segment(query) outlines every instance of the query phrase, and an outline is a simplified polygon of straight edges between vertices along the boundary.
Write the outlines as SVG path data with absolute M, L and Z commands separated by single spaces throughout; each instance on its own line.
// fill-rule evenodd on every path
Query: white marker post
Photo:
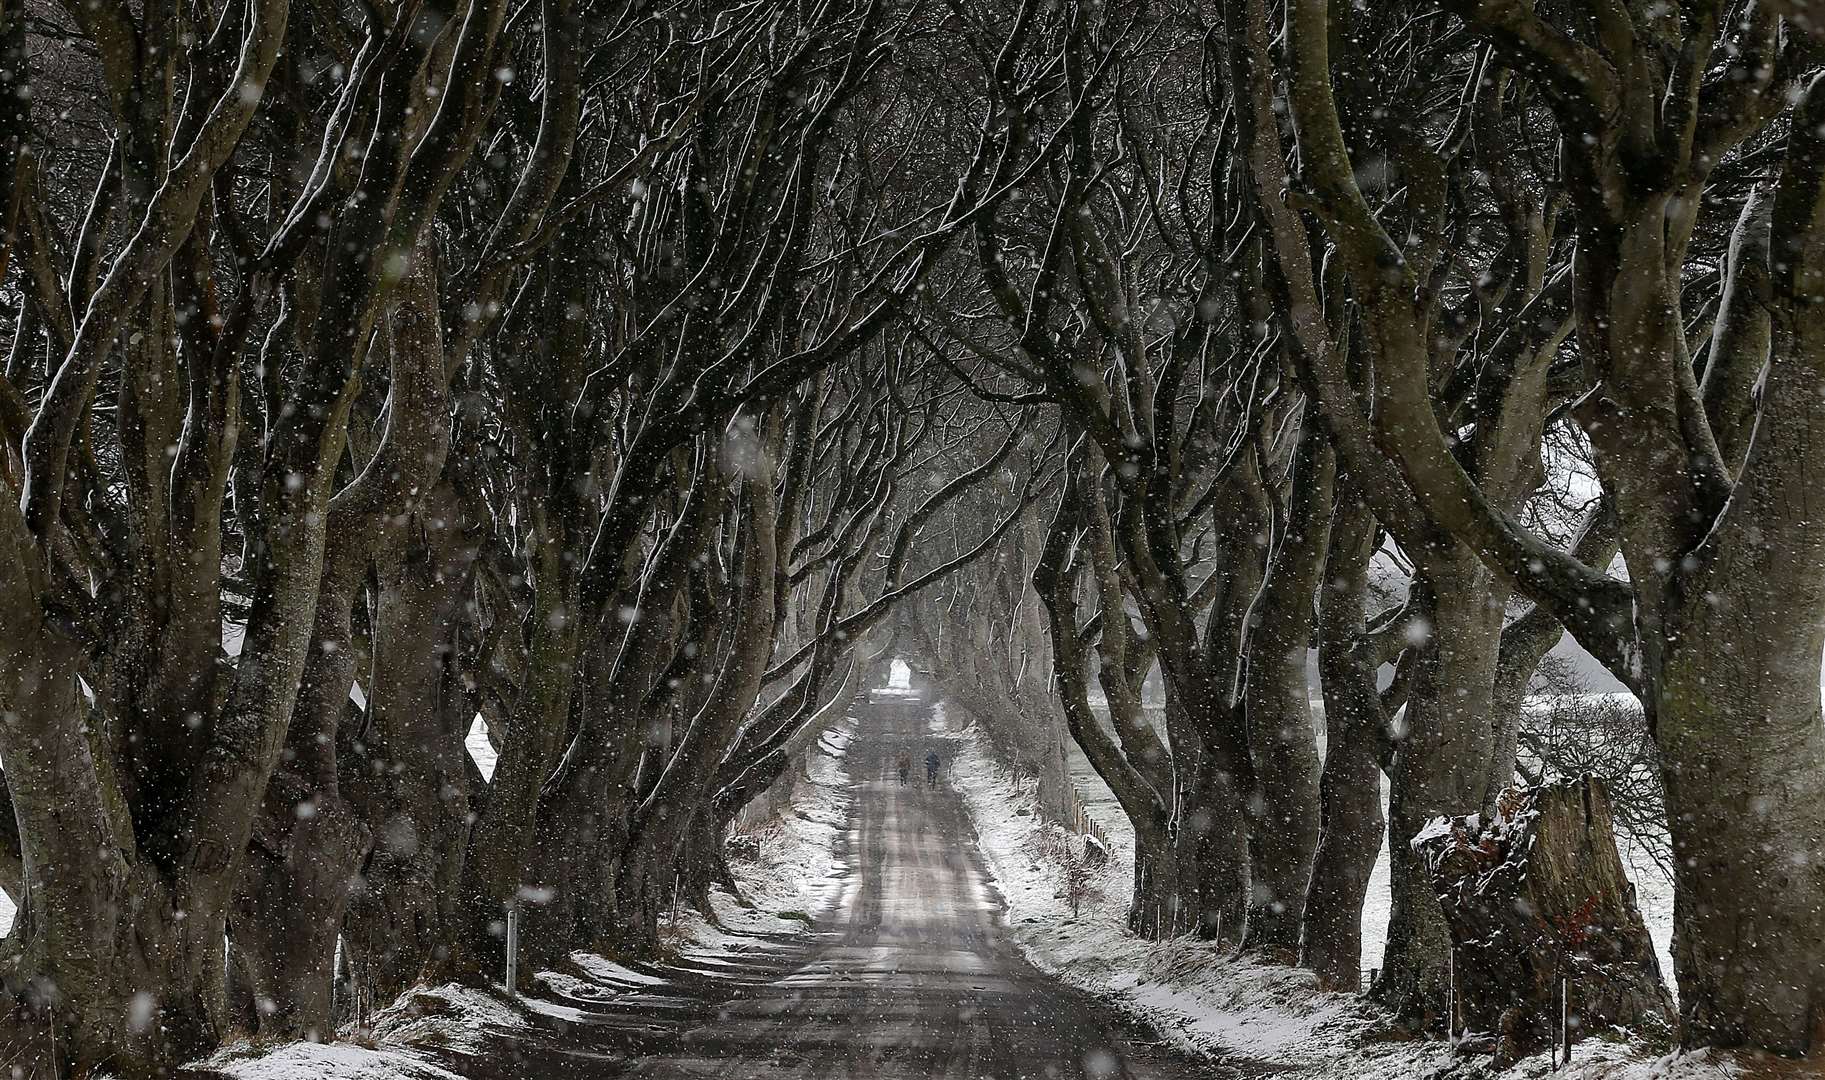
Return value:
M 509 997 L 517 997 L 517 980 L 519 932 L 519 907 L 516 898 L 506 904 L 506 945 L 505 978 Z
M 1571 1060 L 1572 1052 L 1569 1029 L 1569 976 L 1562 976 L 1561 983 L 1561 1037 L 1563 1048 L 1563 1063 L 1568 1067 Z
M 1454 1055 L 1456 1044 L 1456 992 L 1455 969 L 1455 949 L 1448 946 L 1447 955 L 1447 1025 L 1448 1045 Z

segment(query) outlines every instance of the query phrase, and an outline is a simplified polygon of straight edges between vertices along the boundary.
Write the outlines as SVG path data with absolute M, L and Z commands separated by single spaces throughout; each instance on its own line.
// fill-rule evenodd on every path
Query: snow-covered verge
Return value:
M 1549 1075 L 1575 1080 L 1704 1080 L 1807 1074 L 1771 1065 L 1748 1066 L 1721 1053 L 1669 1056 L 1617 1039 L 1592 1038 L 1576 1045 L 1571 1069 L 1554 1073 L 1546 1054 L 1497 1074 L 1485 1059 L 1455 1058 L 1445 1043 L 1397 1038 L 1385 1014 L 1359 995 L 1322 992 L 1308 972 L 1236 957 L 1230 950 L 1187 939 L 1148 943 L 1127 932 L 1124 919 L 1132 891 L 1134 849 L 1132 828 L 1118 813 L 1101 815 L 1115 851 L 1103 866 L 1091 870 L 1074 916 L 1063 852 L 1080 843 L 1067 832 L 1036 817 L 1031 792 L 1015 792 L 977 729 L 949 730 L 941 713 L 933 722 L 934 734 L 954 740 L 951 774 L 971 817 L 986 862 L 1006 903 L 1010 936 L 1037 968 L 1113 1003 L 1188 1048 L 1246 1066 L 1250 1073 L 1295 1073 L 1310 1080 L 1425 1080 L 1436 1077 L 1526 1080 Z
M 714 921 L 691 909 L 681 910 L 669 931 L 680 959 L 697 966 L 757 950 L 757 937 L 775 941 L 781 936 L 805 933 L 819 916 L 837 904 L 849 879 L 849 868 L 839 860 L 838 837 L 848 828 L 851 796 L 846 755 L 854 736 L 854 721 L 845 719 L 822 732 L 806 753 L 803 770 L 791 772 L 792 794 L 780 816 L 735 832 L 728 840 L 729 866 L 740 893 L 738 897 L 718 887 L 711 890 Z
M 344 1030 L 335 1043 L 240 1041 L 189 1067 L 242 1080 L 461 1080 L 431 1057 L 482 1053 L 486 1038 L 530 1029 L 536 1016 L 564 1019 L 580 1012 L 578 1002 L 610 1002 L 623 995 L 662 992 L 672 984 L 671 970 L 688 967 L 699 978 L 735 957 L 752 954 L 761 938 L 775 943 L 783 936 L 801 933 L 840 898 L 846 872 L 837 855 L 839 833 L 847 827 L 849 798 L 845 757 L 854 727 L 846 721 L 822 732 L 802 771 L 795 771 L 788 813 L 732 837 L 731 867 L 742 898 L 713 890 L 714 923 L 695 911 L 683 910 L 665 929 L 670 948 L 668 964 L 625 963 L 588 953 L 572 953 L 567 971 L 538 972 L 534 981 L 544 992 L 513 1001 L 500 993 L 454 985 L 415 989 L 373 1017 L 367 1031 Z M 470 743 L 486 748 L 485 736 L 476 735 Z
M 752 906 L 745 908 L 720 888 L 711 895 L 718 920 L 731 929 L 760 929 L 776 934 L 788 928 L 774 925 L 782 919 L 799 933 L 808 927 L 804 916 L 815 916 L 838 902 L 849 869 L 839 862 L 838 837 L 847 829 L 852 799 L 846 757 L 854 736 L 854 721 L 845 720 L 821 733 L 816 743 L 807 751 L 805 769 L 796 775 L 788 808 L 776 819 L 737 833 L 730 840 L 730 866 L 743 898 Z
M 1620 831 L 1616 838 L 1627 875 L 1637 890 L 1637 903 L 1654 944 L 1664 978 L 1670 979 L 1673 971 L 1671 953 L 1674 893 L 1670 877 L 1655 861 L 1651 853 Z M 1390 858 L 1385 843 L 1374 865 L 1361 921 L 1363 948 L 1361 962 L 1364 969 L 1380 968 L 1390 915 Z M 1073 745 L 1068 758 L 1074 782 L 1095 809 L 1108 811 L 1098 818 L 1121 817 L 1112 797 L 1085 756 Z M 1323 702 L 1315 697 L 1310 703 L 1320 753 L 1325 746 Z M 1593 701 L 1619 701 L 1626 707 L 1640 707 L 1632 694 L 1603 693 L 1583 696 Z M 1155 725 L 1163 724 L 1164 705 L 1149 705 L 1146 714 Z M 1388 814 L 1390 791 L 1386 777 L 1381 778 L 1381 798 L 1384 817 Z M 1101 698 L 1091 698 L 1091 706 L 1107 721 L 1107 703 Z M 1543 699 L 1529 699 L 1528 708 L 1542 708 Z
M 226 1046 L 207 1059 L 193 1063 L 190 1068 L 244 1080 L 461 1080 L 457 1075 L 432 1062 L 426 1052 L 435 1047 L 461 1054 L 477 1054 L 486 1035 L 511 1032 L 529 1027 L 528 1013 L 520 1004 L 483 990 L 450 984 L 438 987 L 415 989 L 372 1017 L 368 1031 L 343 1033 L 345 1041 L 326 1043 L 302 1041 L 276 1044 L 245 1040 Z

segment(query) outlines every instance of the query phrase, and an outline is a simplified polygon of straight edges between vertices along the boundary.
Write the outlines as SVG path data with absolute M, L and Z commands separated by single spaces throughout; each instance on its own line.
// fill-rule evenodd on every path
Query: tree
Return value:
M 1577 234 L 1572 282 L 1580 361 L 1593 390 L 1577 414 L 1615 507 L 1630 581 L 1624 585 L 1534 538 L 1454 456 L 1424 396 L 1425 354 L 1401 297 L 1414 265 L 1361 199 L 1328 86 L 1327 4 L 1314 0 L 1292 9 L 1292 99 L 1314 211 L 1325 224 L 1376 330 L 1377 415 L 1365 418 L 1334 370 L 1319 379 L 1327 409 L 1352 431 L 1350 456 L 1366 462 L 1376 453 L 1397 469 L 1428 517 L 1556 615 L 1642 697 L 1660 751 L 1678 867 L 1679 976 L 1683 1037 L 1690 1044 L 1750 1045 L 1803 1053 L 1816 1038 L 1812 1004 L 1824 973 L 1810 871 L 1825 832 L 1825 800 L 1812 794 L 1825 739 L 1812 657 L 1825 642 L 1816 619 L 1811 553 L 1819 538 L 1791 494 L 1811 464 L 1799 436 L 1812 420 L 1807 373 L 1814 280 L 1808 259 L 1817 216 L 1816 82 L 1799 96 L 1773 200 L 1769 262 L 1761 262 L 1753 212 L 1728 269 L 1747 297 L 1768 265 L 1766 316 L 1724 313 L 1705 370 L 1706 398 L 1687 346 L 1680 283 L 1707 181 L 1729 153 L 1773 120 L 1786 96 L 1760 90 L 1797 79 L 1797 54 L 1781 49 L 1780 18 L 1757 7 L 1732 21 L 1714 4 L 1660 22 L 1634 20 L 1616 8 L 1573 30 L 1511 4 L 1453 5 L 1503 63 L 1538 86 L 1560 127 Z M 1762 627 L 1752 657 L 1719 644 L 1742 639 L 1746 618 Z M 1753 409 L 1745 405 L 1746 370 L 1765 371 L 1765 390 Z

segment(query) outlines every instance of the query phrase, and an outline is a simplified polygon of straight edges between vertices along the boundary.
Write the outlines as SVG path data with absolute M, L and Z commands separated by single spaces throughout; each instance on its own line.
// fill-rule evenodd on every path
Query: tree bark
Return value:
M 1411 841 L 1433 817 L 1470 815 L 1484 809 L 1492 733 L 1487 721 L 1503 607 L 1493 602 L 1489 571 L 1461 553 L 1457 558 L 1432 560 L 1421 565 L 1412 584 L 1429 635 L 1421 649 L 1404 715 L 1393 722 L 1396 749 L 1392 765 L 1388 833 L 1392 878 L 1392 901 L 1387 945 L 1381 974 L 1373 989 L 1374 996 L 1412 1026 L 1427 1030 L 1442 1020 L 1446 991 L 1447 930 L 1423 862 L 1412 852 Z
M 369 462 L 330 503 L 330 529 L 340 541 L 325 557 L 310 646 L 286 739 L 286 751 L 269 784 L 237 898 L 234 923 L 258 1008 L 261 1034 L 313 1038 L 334 1031 L 333 1001 L 334 961 L 346 907 L 373 835 L 371 826 L 341 796 L 339 755 L 356 679 L 357 653 L 352 610 L 374 560 L 400 540 L 404 520 L 442 470 L 449 443 L 448 370 L 439 322 L 435 249 L 421 244 L 410 272 L 394 290 L 395 303 L 387 321 L 391 373 L 386 426 Z
M 471 830 L 459 882 L 454 932 L 442 971 L 462 980 L 481 980 L 500 970 L 504 954 L 505 907 L 520 900 L 535 831 L 537 804 L 544 783 L 558 759 L 569 713 L 580 640 L 577 573 L 569 548 L 570 533 L 576 526 L 567 507 L 549 507 L 541 516 L 533 536 L 536 575 L 531 617 L 532 637 L 527 653 L 524 680 L 515 699 L 507 740 L 489 787 L 487 809 Z
M 1361 914 L 1385 832 L 1381 795 L 1381 754 L 1387 731 L 1377 688 L 1378 661 L 1364 649 L 1368 570 L 1378 532 L 1371 513 L 1343 487 L 1334 516 L 1319 617 L 1319 667 L 1325 709 L 1326 745 L 1320 785 L 1321 830 L 1308 889 L 1301 942 L 1301 964 L 1312 969 L 1325 990 L 1359 990 L 1362 945 Z
M 634 811 L 626 847 L 616 870 L 616 895 L 625 947 L 649 952 L 657 942 L 659 919 L 667 904 L 667 888 L 676 889 L 678 857 L 698 807 L 707 805 L 722 756 L 739 741 L 741 723 L 755 703 L 773 646 L 775 569 L 778 556 L 772 461 L 764 460 L 746 475 L 738 505 L 742 522 L 739 547 L 742 553 L 728 649 L 709 693 L 668 756 L 652 790 Z M 777 437 L 768 437 L 762 459 L 777 450 Z
M 475 716 L 475 694 L 464 686 L 462 611 L 472 595 L 476 537 L 457 493 L 448 479 L 436 483 L 405 527 L 402 551 L 379 566 L 374 620 L 373 671 L 366 721 L 341 759 L 343 793 L 373 832 L 373 844 L 348 910 L 344 946 L 358 977 L 379 1002 L 391 1001 L 446 958 L 454 928 L 452 914 L 470 827 L 473 766 L 464 743 Z
M 1305 904 L 1320 836 L 1320 762 L 1312 723 L 1306 661 L 1313 619 L 1313 602 L 1328 546 L 1333 472 L 1332 455 L 1314 414 L 1308 415 L 1295 458 L 1292 493 L 1286 512 L 1286 529 L 1250 612 L 1244 699 L 1252 777 L 1248 838 L 1251 889 L 1244 946 L 1293 963 L 1299 949 Z
M 1559 1043 L 1562 1014 L 1571 1042 L 1612 1027 L 1670 1032 L 1674 1022 L 1673 1002 L 1662 981 L 1655 951 L 1615 844 L 1607 794 L 1599 780 L 1586 778 L 1505 792 L 1493 814 L 1435 820 L 1412 845 L 1426 864 L 1451 933 L 1455 976 L 1453 1029 L 1494 1035 L 1497 1069 Z

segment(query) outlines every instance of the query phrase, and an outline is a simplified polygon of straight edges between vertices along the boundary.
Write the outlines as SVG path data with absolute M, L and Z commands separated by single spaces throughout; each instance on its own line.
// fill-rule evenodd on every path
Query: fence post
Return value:
M 519 906 L 516 898 L 508 901 L 506 908 L 506 950 L 505 973 L 507 990 L 510 997 L 517 997 L 518 950 L 519 940 Z

